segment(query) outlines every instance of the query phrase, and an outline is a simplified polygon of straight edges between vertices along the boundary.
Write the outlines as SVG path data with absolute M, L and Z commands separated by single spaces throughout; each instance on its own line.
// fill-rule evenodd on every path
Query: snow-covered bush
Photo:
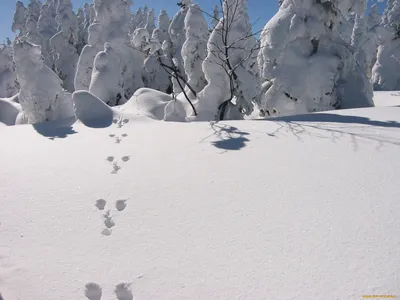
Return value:
M 259 47 L 252 31 L 247 9 L 247 0 L 225 0 L 223 4 L 223 14 L 220 21 L 213 31 L 207 44 L 208 54 L 203 64 L 203 68 L 208 85 L 198 94 L 198 109 L 199 119 L 211 120 L 216 118 L 219 119 L 234 119 L 241 118 L 244 114 L 248 115 L 252 113 L 253 109 L 253 103 L 258 101 L 261 89 L 256 60 Z
M 72 117 L 74 114 L 71 100 L 65 94 L 61 86 L 62 82 L 52 70 L 45 65 L 41 54 L 40 46 L 34 45 L 21 39 L 14 41 L 13 49 L 18 81 L 20 85 L 19 102 L 20 103 L 27 121 L 32 124 Z
M 259 56 L 259 62 L 265 87 L 261 109 L 266 115 L 284 115 L 297 114 L 341 108 L 363 107 L 372 106 L 372 88 L 365 74 L 365 70 L 359 66 L 353 56 L 353 49 L 340 35 L 337 29 L 344 15 L 348 12 L 360 12 L 363 6 L 363 1 L 351 0 L 335 0 L 322 2 L 315 0 L 284 0 L 277 14 L 266 24 L 261 35 L 261 50 Z

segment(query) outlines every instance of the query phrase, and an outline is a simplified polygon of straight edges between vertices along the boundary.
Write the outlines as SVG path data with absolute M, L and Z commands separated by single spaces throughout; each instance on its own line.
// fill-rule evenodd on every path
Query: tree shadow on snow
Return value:
M 75 117 L 70 119 L 59 121 L 53 121 L 36 124 L 32 125 L 35 130 L 40 134 L 45 137 L 51 140 L 55 140 L 57 138 L 65 138 L 69 136 L 70 135 L 78 133 L 73 129 L 72 125 L 76 122 Z
M 278 138 L 286 132 L 293 134 L 300 142 L 304 136 L 310 136 L 325 139 L 331 139 L 332 143 L 342 138 L 350 137 L 354 150 L 357 151 L 359 147 L 359 141 L 376 142 L 378 151 L 385 144 L 400 146 L 400 139 L 390 133 L 400 128 L 400 123 L 396 121 L 384 121 L 372 120 L 366 117 L 342 115 L 323 113 L 313 113 L 313 114 L 289 116 L 287 117 L 280 117 L 263 120 L 261 121 L 270 121 L 274 122 L 279 126 L 276 130 L 268 135 Z M 379 132 L 376 131 L 380 128 Z
M 210 125 L 214 132 L 213 135 L 217 137 L 217 140 L 211 142 L 211 144 L 217 148 L 227 151 L 235 151 L 240 150 L 245 147 L 247 142 L 249 142 L 248 138 L 245 137 L 249 135 L 249 133 L 241 131 L 236 127 L 231 126 L 227 124 L 220 124 L 213 121 Z

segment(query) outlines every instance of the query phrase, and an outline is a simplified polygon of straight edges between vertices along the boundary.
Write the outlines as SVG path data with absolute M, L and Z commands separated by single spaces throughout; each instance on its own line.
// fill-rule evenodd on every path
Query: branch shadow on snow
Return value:
M 69 136 L 70 135 L 78 133 L 73 129 L 72 125 L 75 123 L 75 118 L 70 118 L 70 119 L 59 121 L 53 121 L 36 124 L 32 125 L 35 130 L 40 134 L 45 137 L 51 140 L 54 140 L 58 138 L 65 138 Z
M 303 142 L 303 137 L 306 136 L 316 137 L 324 139 L 330 139 L 334 143 L 342 138 L 350 137 L 354 150 L 358 150 L 360 141 L 377 143 L 377 151 L 386 144 L 400 146 L 400 139 L 390 134 L 392 129 L 396 130 L 400 128 L 400 123 L 396 121 L 383 121 L 373 120 L 366 117 L 341 115 L 325 113 L 313 113 L 315 114 L 289 116 L 269 119 L 265 120 L 274 122 L 279 126 L 276 130 L 268 135 L 278 138 L 286 132 L 293 134 L 299 141 Z M 382 128 L 377 133 L 377 127 Z
M 250 135 L 249 133 L 241 131 L 236 127 L 226 124 L 220 124 L 215 122 L 211 122 L 210 125 L 214 132 L 213 135 L 217 137 L 217 140 L 211 142 L 212 145 L 219 149 L 227 151 L 235 151 L 240 150 L 245 147 L 249 140 L 246 136 Z

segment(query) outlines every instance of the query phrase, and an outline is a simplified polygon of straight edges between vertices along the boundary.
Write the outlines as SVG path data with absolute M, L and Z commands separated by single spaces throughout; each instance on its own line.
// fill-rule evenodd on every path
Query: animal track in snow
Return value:
M 103 215 L 104 219 L 104 225 L 109 229 L 110 229 L 115 226 L 115 223 L 112 218 L 110 210 L 108 211 Z
M 92 282 L 85 284 L 85 296 L 90 300 L 100 300 L 102 295 L 102 291 L 101 287 L 97 284 Z
M 95 206 L 100 210 L 104 210 L 106 203 L 107 202 L 103 199 L 98 199 L 96 202 Z
M 124 156 L 121 158 L 123 162 L 128 162 L 130 160 L 130 156 Z
M 119 211 L 123 211 L 126 207 L 127 206 L 126 201 L 128 200 L 118 200 L 116 203 L 116 209 Z
M 109 236 L 113 233 L 112 232 L 110 229 L 106 228 L 101 232 L 104 236 Z
M 112 169 L 111 174 L 118 174 L 119 170 L 120 172 L 121 167 L 118 162 L 118 160 L 116 160 L 114 156 L 108 156 L 106 159 L 108 162 L 112 164 Z M 121 158 L 122 162 L 128 162 L 130 160 L 130 156 L 124 156 Z
M 115 293 L 118 300 L 133 300 L 133 295 L 129 283 L 120 283 L 116 285 L 114 292 Z
M 114 118 L 113 123 L 116 124 L 118 128 L 122 128 L 125 124 L 129 123 L 129 119 L 124 119 L 120 118 L 122 119 L 117 120 L 119 119 L 115 119 Z
M 119 136 L 115 134 L 111 134 L 108 136 L 114 139 L 116 144 L 118 144 L 122 142 L 123 138 L 127 138 L 125 137 L 129 136 L 125 133 L 123 134 L 120 136 Z
M 105 227 L 102 231 L 101 233 L 105 236 L 109 236 L 112 234 L 112 230 L 116 225 L 116 224 L 112 216 L 111 209 L 109 209 L 102 213 L 103 223 Z M 116 200 L 115 207 L 118 212 L 124 211 L 127 206 L 127 199 Z M 101 212 L 105 209 L 107 204 L 106 200 L 102 199 L 98 199 L 95 204 L 95 205 Z

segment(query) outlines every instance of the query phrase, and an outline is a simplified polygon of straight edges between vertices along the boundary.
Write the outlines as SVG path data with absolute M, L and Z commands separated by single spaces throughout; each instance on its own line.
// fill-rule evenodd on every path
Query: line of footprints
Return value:
M 103 216 L 102 214 L 103 220 L 103 222 L 106 228 L 103 229 L 101 233 L 106 236 L 110 236 L 112 233 L 112 228 L 116 225 L 115 222 L 112 217 L 111 211 L 110 209 L 106 210 L 105 209 L 107 204 L 106 200 L 102 199 L 98 199 L 96 202 L 95 206 L 97 207 L 99 211 L 104 211 Z M 121 212 L 126 208 L 127 204 L 127 200 L 125 199 L 121 199 L 123 200 L 117 200 L 115 205 L 117 212 Z
M 120 283 L 115 286 L 115 288 L 114 292 L 118 300 L 133 300 L 133 295 L 129 283 Z M 96 283 L 90 282 L 85 285 L 85 296 L 90 300 L 101 300 L 102 294 L 102 288 Z
M 126 163 L 130 160 L 130 156 L 124 156 L 120 158 L 120 160 L 116 158 L 113 156 L 107 156 L 106 161 L 112 165 L 112 169 L 111 174 L 117 174 L 121 170 L 121 166 L 120 161 L 122 161 L 122 163 Z M 112 134 L 109 135 L 110 138 L 114 139 L 114 140 L 116 144 L 120 144 L 124 138 L 125 140 L 125 138 L 129 135 L 125 133 L 124 133 L 120 135 Z M 129 119 L 123 119 L 121 118 L 120 120 L 116 119 L 113 120 L 113 123 L 117 125 L 118 128 L 122 128 L 123 126 L 129 122 Z

